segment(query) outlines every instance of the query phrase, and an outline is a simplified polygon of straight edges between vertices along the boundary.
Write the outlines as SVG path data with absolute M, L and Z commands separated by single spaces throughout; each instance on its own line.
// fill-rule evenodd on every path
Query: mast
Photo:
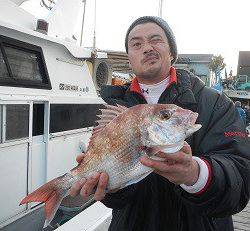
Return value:
M 96 0 L 94 2 L 94 28 L 93 43 L 93 50 L 97 49 L 96 48 Z
M 84 23 L 85 16 L 86 2 L 88 1 L 84 0 L 83 0 L 84 6 L 83 12 L 82 23 L 81 33 L 80 42 L 80 46 L 82 46 L 83 33 Z
M 159 0 L 159 5 L 158 12 L 158 16 L 162 18 L 162 12 L 163 0 Z

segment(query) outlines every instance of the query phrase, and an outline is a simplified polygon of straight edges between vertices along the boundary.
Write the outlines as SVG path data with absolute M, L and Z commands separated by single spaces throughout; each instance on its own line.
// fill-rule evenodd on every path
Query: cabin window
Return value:
M 100 104 L 72 104 L 74 105 L 66 104 L 52 104 L 50 107 L 50 133 L 62 132 L 63 131 L 71 130 L 94 126 L 97 119 L 96 115 L 100 113 L 99 109 L 104 107 Z
M 0 50 L 0 78 L 7 79 L 11 78 L 10 77 L 7 69 L 6 63 L 5 63 L 1 49 Z
M 51 86 L 46 66 L 43 55 L 42 49 L 39 47 L 12 39 L 6 37 L 0 36 L 0 46 L 1 50 L 0 59 L 0 85 L 4 85 L 16 87 L 24 87 L 44 89 L 51 89 Z
M 6 105 L 0 105 L 0 143 L 4 143 L 6 141 L 21 139 L 25 139 L 29 137 L 29 118 L 30 104 L 8 104 Z M 35 103 L 37 104 L 33 104 L 33 117 L 32 136 L 44 135 L 44 104 Z
M 6 54 L 10 67 L 12 73 L 14 78 L 18 80 L 28 80 L 33 81 L 38 83 L 42 83 L 43 82 L 43 78 L 38 64 L 39 62 L 39 58 L 37 54 L 30 52 L 19 50 L 15 48 L 11 47 L 5 47 L 5 50 Z
M 29 105 L 27 104 L 9 104 L 11 105 L 6 105 L 6 119 L 5 117 L 6 123 L 6 135 L 5 139 L 7 140 L 11 140 L 25 138 L 29 137 Z
M 44 104 L 34 104 L 33 107 L 33 127 L 32 136 L 44 135 Z

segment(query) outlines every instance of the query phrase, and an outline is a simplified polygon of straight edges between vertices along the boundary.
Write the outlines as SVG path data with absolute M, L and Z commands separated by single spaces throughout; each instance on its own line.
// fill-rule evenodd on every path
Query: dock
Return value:
M 249 202 L 245 209 L 241 212 L 233 216 L 234 230 L 237 231 L 250 231 L 250 202 Z

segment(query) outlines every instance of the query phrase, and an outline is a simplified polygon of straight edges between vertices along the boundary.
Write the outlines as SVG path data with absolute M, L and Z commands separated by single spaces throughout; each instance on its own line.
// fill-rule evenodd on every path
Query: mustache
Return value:
M 141 62 L 142 64 L 148 61 L 149 59 L 154 58 L 159 58 L 159 55 L 156 53 L 153 52 L 145 54 L 145 56 L 142 60 Z

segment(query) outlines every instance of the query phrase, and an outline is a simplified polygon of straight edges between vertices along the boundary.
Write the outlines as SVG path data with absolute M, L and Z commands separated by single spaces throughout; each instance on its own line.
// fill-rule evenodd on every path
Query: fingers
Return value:
M 83 186 L 81 190 L 80 191 L 80 195 L 85 198 L 89 196 L 92 192 L 93 191 L 95 186 L 97 185 L 100 175 L 100 173 L 96 173 L 90 177 Z
M 164 160 L 166 156 L 169 155 L 171 155 L 160 151 L 156 154 L 157 157 L 164 158 Z
M 94 196 L 95 200 L 100 201 L 98 200 L 102 200 L 105 197 L 106 191 L 107 186 L 109 178 L 107 173 L 96 173 L 87 179 L 83 179 L 76 182 L 71 188 L 69 192 L 69 193 L 71 196 L 75 196 L 79 194 L 84 198 L 86 198 L 95 191 Z
M 86 154 L 84 153 L 79 154 L 76 158 L 76 161 L 80 164 L 84 158 Z
M 153 168 L 154 172 L 162 176 L 167 179 L 171 182 L 178 185 L 184 183 L 189 185 L 193 185 L 197 180 L 198 175 L 197 164 L 195 166 L 193 163 L 192 155 L 192 151 L 189 145 L 185 142 L 184 147 L 183 145 L 182 149 L 177 152 L 170 154 L 169 154 L 162 152 L 157 153 L 156 156 L 161 158 L 161 160 L 156 160 L 152 159 L 147 156 L 144 156 L 140 158 L 141 163 L 146 166 L 152 168 Z
M 185 140 L 184 145 L 181 150 L 183 152 L 187 154 L 192 154 L 192 151 L 190 146 Z
M 81 189 L 84 184 L 85 184 L 86 180 L 84 177 L 83 179 L 82 179 L 78 181 L 74 184 L 73 185 L 70 190 L 69 193 L 72 197 L 73 197 L 79 194 Z
M 160 152 L 156 155 L 159 157 L 163 158 L 164 163 L 165 162 L 167 162 L 171 165 L 179 163 L 179 164 L 182 163 L 186 162 L 189 157 L 189 156 L 184 153 L 181 151 L 182 152 L 171 153 L 173 154 L 169 154 L 162 152 Z
M 101 173 L 96 191 L 94 195 L 94 199 L 98 201 L 102 200 L 105 197 L 106 191 L 107 186 L 109 178 L 107 174 L 105 173 Z
M 182 152 L 176 152 L 178 153 L 170 154 L 168 156 L 168 153 L 165 157 L 165 161 L 177 163 L 182 163 L 186 162 L 187 158 L 187 155 Z
M 143 156 L 140 160 L 142 164 L 148 167 L 153 168 L 158 171 L 165 171 L 163 172 L 173 171 L 173 166 L 172 164 L 167 162 L 168 161 L 163 161 L 151 160 L 153 159 L 146 157 L 148 156 Z
M 165 153 L 160 151 L 155 155 L 163 159 L 160 161 L 156 160 L 152 160 L 152 159 L 146 156 L 142 157 L 140 160 L 142 164 L 148 167 L 154 168 L 157 171 L 170 172 L 174 172 L 178 171 L 181 167 L 188 166 L 190 165 L 192 158 L 191 159 L 192 154 L 191 147 L 187 144 L 189 143 L 185 142 L 183 147 L 180 151 L 170 154 Z

